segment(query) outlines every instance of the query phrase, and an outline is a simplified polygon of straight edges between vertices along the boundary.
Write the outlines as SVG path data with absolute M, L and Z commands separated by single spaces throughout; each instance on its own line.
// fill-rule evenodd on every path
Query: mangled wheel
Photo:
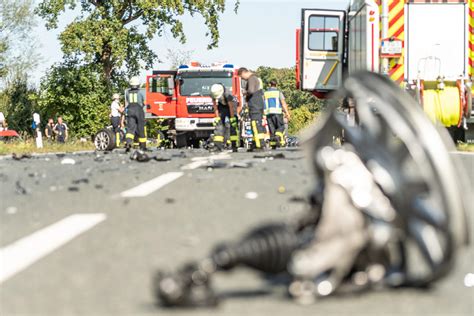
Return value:
M 101 151 L 109 151 L 114 149 L 115 147 L 115 136 L 113 132 L 109 129 L 103 129 L 98 132 L 97 133 L 94 138 L 94 143 L 96 150 Z
M 453 263 L 456 247 L 467 242 L 466 205 L 462 177 L 449 152 L 455 150 L 444 130 L 437 130 L 417 103 L 386 77 L 370 73 L 360 73 L 347 79 L 337 99 L 348 98 L 354 100 L 359 123 L 352 127 L 342 114 L 337 111 L 335 103 L 322 120 L 309 141 L 318 184 L 311 199 L 322 208 L 322 216 L 318 236 L 312 248 L 303 252 L 293 263 L 293 272 L 303 278 L 316 278 L 326 274 L 314 288 L 324 288 L 323 295 L 327 295 L 336 288 L 349 271 L 358 271 L 367 277 L 369 267 L 378 266 L 379 277 L 377 281 L 393 286 L 407 285 L 424 286 L 446 275 Z M 354 215 L 355 220 L 348 225 L 346 243 L 341 243 L 341 253 L 336 262 L 332 262 L 330 257 L 319 270 L 305 265 L 297 259 L 305 257 L 318 258 L 318 252 L 330 241 L 321 236 L 325 230 L 331 235 L 331 216 L 327 215 L 337 207 L 329 201 L 335 197 L 339 202 L 338 216 L 332 218 L 347 218 Z M 339 130 L 344 130 L 345 142 L 342 147 L 336 146 L 333 141 Z M 359 243 L 354 243 L 354 236 L 359 236 Z M 344 196 L 348 204 L 343 205 Z M 342 214 L 350 209 L 352 213 Z M 366 281 L 371 278 L 360 277 Z

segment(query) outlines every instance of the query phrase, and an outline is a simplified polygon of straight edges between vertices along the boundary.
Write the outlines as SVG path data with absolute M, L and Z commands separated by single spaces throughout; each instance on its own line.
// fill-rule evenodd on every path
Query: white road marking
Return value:
M 5 247 L 0 249 L 0 284 L 19 272 L 23 270 L 38 260 L 47 255 L 73 239 L 106 219 L 106 215 L 99 213 L 97 214 L 77 214 L 69 216 L 57 222 L 30 235 L 20 239 L 13 243 Z
M 214 160 L 222 160 L 231 159 L 231 157 L 227 152 L 223 152 L 216 155 L 214 155 L 206 157 L 198 157 L 192 158 L 193 162 L 189 164 L 182 167 L 181 169 L 184 170 L 193 170 L 205 165 L 213 161 Z
M 183 175 L 183 172 L 169 172 L 137 186 L 133 188 L 123 192 L 119 195 L 122 197 L 144 197 L 158 190 L 168 184 L 174 181 Z

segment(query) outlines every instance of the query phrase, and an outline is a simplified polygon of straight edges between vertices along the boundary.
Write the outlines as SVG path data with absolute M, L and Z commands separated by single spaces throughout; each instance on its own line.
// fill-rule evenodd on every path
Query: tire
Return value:
M 175 145 L 176 143 L 176 148 L 183 148 L 187 146 L 187 133 L 176 134 Z
M 98 132 L 97 133 L 94 138 L 94 144 L 97 151 L 110 151 L 114 149 L 116 144 L 115 140 L 115 136 L 112 130 L 108 129 L 103 129 Z

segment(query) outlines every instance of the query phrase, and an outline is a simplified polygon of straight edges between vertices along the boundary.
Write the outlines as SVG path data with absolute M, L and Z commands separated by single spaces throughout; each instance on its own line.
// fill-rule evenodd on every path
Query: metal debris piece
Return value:
M 33 157 L 29 154 L 25 154 L 17 155 L 16 153 L 12 153 L 12 158 L 15 160 L 29 159 Z
M 254 165 L 253 164 L 252 162 L 231 162 L 229 165 L 229 167 L 234 168 L 250 168 Z
M 171 157 L 165 156 L 157 155 L 153 157 L 153 159 L 159 162 L 161 162 L 170 161 L 171 159 Z
M 149 162 L 151 159 L 144 151 L 140 150 L 136 150 L 131 154 L 130 159 L 133 160 L 140 162 Z
M 21 184 L 19 180 L 17 180 L 16 183 L 16 191 L 18 194 L 25 195 L 28 193 L 26 189 L 27 188 L 24 188 Z
M 82 183 L 87 184 L 89 183 L 89 179 L 85 178 L 80 178 L 82 179 L 78 179 L 71 181 L 73 182 L 71 183 L 76 185 Z
M 73 192 L 79 192 L 79 187 L 71 186 L 73 187 L 68 187 L 68 191 Z
M 103 189 L 103 185 L 101 184 L 97 184 L 93 187 L 95 187 L 95 189 Z
M 165 201 L 166 204 L 171 204 L 175 203 L 175 199 L 173 198 L 166 198 Z
M 187 156 L 185 152 L 183 151 L 181 151 L 181 152 L 177 154 L 173 154 L 172 157 L 173 158 L 187 158 Z
M 275 153 L 277 154 L 269 153 L 264 153 L 262 154 L 258 154 L 253 156 L 253 158 L 273 159 L 284 159 L 287 157 L 282 153 Z

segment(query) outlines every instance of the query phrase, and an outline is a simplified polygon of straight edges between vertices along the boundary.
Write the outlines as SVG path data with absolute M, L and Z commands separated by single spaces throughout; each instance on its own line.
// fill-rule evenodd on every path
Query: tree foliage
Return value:
M 289 105 L 292 117 L 289 123 L 289 134 L 295 134 L 313 122 L 318 112 L 324 108 L 324 102 L 314 97 L 312 94 L 296 89 L 296 74 L 294 68 L 282 68 L 280 69 L 262 66 L 258 68 L 256 72 L 262 79 L 265 88 L 270 87 L 270 81 L 276 80 L 278 89 L 284 94 L 287 104 Z
M 48 75 L 42 80 L 39 104 L 42 116 L 45 120 L 50 117 L 62 116 L 73 134 L 77 136 L 91 136 L 100 129 L 104 127 L 108 124 L 108 120 L 109 106 L 111 101 L 108 87 L 102 77 L 101 71 L 95 67 L 90 65 L 77 65 L 71 61 L 54 66 L 48 71 Z
M 37 108 L 37 91 L 29 86 L 25 78 L 18 78 L 7 87 L 2 93 L 2 97 L 7 98 L 8 101 L 5 106 L 6 118 L 10 129 L 16 130 L 20 132 L 23 131 L 27 131 L 32 132 L 31 125 L 33 120 L 32 116 Z
M 83 62 L 100 64 L 105 78 L 108 82 L 124 68 L 128 75 L 137 74 L 142 66 L 149 69 L 158 57 L 149 45 L 150 40 L 156 35 L 160 36 L 169 29 L 172 35 L 183 43 L 186 39 L 182 23 L 179 18 L 188 13 L 193 16 L 201 15 L 208 30 L 206 36 L 210 37 L 209 48 L 217 47 L 219 37 L 218 24 L 220 15 L 225 9 L 225 0 L 113 0 L 109 1 L 93 0 L 43 0 L 39 5 L 37 11 L 40 16 L 46 20 L 47 29 L 57 28 L 59 16 L 67 9 L 79 9 L 81 13 L 60 35 L 62 50 L 67 58 L 79 59 Z M 238 0 L 236 0 L 235 11 L 238 6 Z
M 30 33 L 36 22 L 33 11 L 34 5 L 34 0 L 0 0 L 0 77 L 2 80 L 2 87 L 4 88 L 13 82 L 17 82 L 26 72 L 38 63 L 38 56 L 35 52 L 36 42 Z

